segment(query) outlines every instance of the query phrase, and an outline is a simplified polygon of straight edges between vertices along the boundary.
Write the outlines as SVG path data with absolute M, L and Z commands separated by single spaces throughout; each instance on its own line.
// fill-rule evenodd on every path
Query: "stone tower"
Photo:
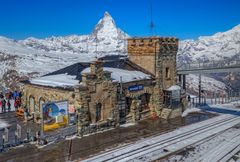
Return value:
M 146 38 L 134 38 L 128 39 L 128 55 L 130 60 L 140 66 L 154 75 L 156 79 L 156 84 L 154 90 L 154 94 L 152 97 L 153 104 L 159 115 L 162 106 L 163 98 L 163 90 L 168 88 L 173 85 L 177 84 L 176 61 L 176 57 L 178 49 L 178 38 L 168 37 L 165 38 L 161 37 L 148 37 Z

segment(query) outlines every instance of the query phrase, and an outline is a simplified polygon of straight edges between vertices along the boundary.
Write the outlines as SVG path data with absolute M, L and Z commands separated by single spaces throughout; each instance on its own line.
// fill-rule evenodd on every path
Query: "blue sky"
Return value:
M 194 39 L 204 35 L 211 35 L 217 32 L 226 31 L 239 24 L 240 24 L 240 0 L 152 0 L 153 8 L 153 18 L 155 25 L 154 33 L 152 34 L 149 26 L 151 18 L 150 17 L 150 0 L 0 0 L 0 35 L 16 39 L 23 39 L 31 36 L 39 38 L 43 38 L 51 36 L 63 36 L 73 34 L 87 34 L 91 32 L 99 20 L 103 15 L 105 11 L 108 11 L 116 21 L 118 27 L 132 36 L 147 36 L 151 35 L 170 36 L 174 36 L 183 39 Z

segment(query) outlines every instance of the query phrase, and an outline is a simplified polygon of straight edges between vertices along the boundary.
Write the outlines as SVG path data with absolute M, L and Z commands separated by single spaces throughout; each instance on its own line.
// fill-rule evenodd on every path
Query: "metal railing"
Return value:
M 235 92 L 228 95 L 228 94 L 221 95 L 223 94 L 220 93 L 214 93 L 210 95 L 204 96 L 201 97 L 201 103 L 199 103 L 199 98 L 197 96 L 193 98 L 191 98 L 191 99 L 188 103 L 188 108 L 199 107 L 207 105 L 213 105 L 222 104 L 226 104 L 232 102 L 236 102 L 237 105 L 238 103 L 238 102 L 235 101 L 239 101 L 239 106 L 240 108 L 240 92 Z
M 205 70 L 214 69 L 218 69 L 229 68 L 240 67 L 240 60 L 229 61 L 227 60 L 220 60 L 218 61 L 201 62 L 196 62 L 180 64 L 177 68 L 178 71 L 185 70 L 196 70 L 207 69 Z

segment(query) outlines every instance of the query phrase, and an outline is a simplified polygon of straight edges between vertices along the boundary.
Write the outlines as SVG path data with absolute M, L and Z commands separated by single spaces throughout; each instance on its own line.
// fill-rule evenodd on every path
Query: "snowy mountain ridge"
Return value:
M 240 54 L 240 25 L 238 25 L 233 28 L 232 29 L 225 32 L 221 32 L 217 33 L 212 36 L 202 36 L 200 37 L 196 40 L 185 40 L 181 41 L 179 45 L 178 58 L 178 62 L 180 63 L 191 62 L 200 60 L 201 61 L 207 61 L 220 60 L 227 59 L 231 60 L 234 59 L 239 58 Z

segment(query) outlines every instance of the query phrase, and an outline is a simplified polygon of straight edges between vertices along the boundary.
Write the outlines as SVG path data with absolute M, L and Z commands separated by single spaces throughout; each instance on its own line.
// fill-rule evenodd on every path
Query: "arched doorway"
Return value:
M 130 113 L 131 109 L 131 104 L 133 99 L 129 97 L 126 97 L 126 107 L 125 114 L 128 115 Z
M 141 101 L 140 102 L 139 112 L 141 112 L 145 110 L 148 110 L 149 108 L 149 106 L 151 94 L 147 93 L 145 93 L 141 95 L 137 98 Z
M 35 100 L 33 96 L 30 96 L 29 99 L 29 113 L 32 114 L 32 112 L 35 112 Z
M 96 122 L 100 121 L 102 117 L 101 113 L 102 109 L 102 104 L 101 103 L 97 103 L 96 106 Z

